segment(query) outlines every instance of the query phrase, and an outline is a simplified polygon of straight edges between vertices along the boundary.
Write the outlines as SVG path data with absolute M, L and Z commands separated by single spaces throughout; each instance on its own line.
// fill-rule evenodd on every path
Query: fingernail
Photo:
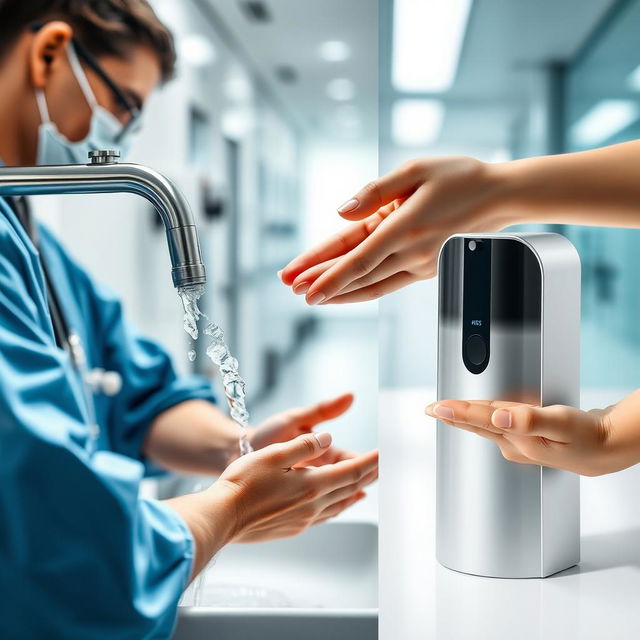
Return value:
M 438 417 L 443 419 L 450 420 L 454 419 L 454 413 L 452 409 L 448 407 L 436 404 L 433 408 L 433 414 Z
M 501 409 L 494 412 L 492 416 L 492 421 L 493 425 L 499 428 L 507 429 L 511 427 L 512 419 L 511 413 L 505 409 Z
M 282 279 L 282 275 L 284 270 L 282 269 L 283 270 L 279 270 L 277 273 L 278 278 Z
M 345 213 L 353 211 L 358 208 L 360 203 L 356 198 L 352 198 L 339 207 L 337 211 L 340 213 Z
M 310 305 L 316 305 L 320 303 L 326 299 L 326 296 L 322 293 L 319 292 L 314 294 L 307 299 L 307 303 Z
M 327 433 L 323 433 L 319 434 L 313 434 L 321 448 L 327 448 L 332 443 L 332 438 L 331 434 Z
M 426 406 L 425 410 L 424 410 L 426 414 L 430 415 L 433 414 L 433 408 L 435 403 L 432 403 L 427 406 Z
M 307 292 L 310 286 L 310 283 L 305 281 L 298 284 L 293 287 L 293 293 L 297 295 L 299 295 L 303 294 Z

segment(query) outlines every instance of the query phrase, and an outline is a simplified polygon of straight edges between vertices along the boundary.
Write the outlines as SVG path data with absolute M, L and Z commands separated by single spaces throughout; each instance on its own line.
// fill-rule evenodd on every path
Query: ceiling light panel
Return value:
M 627 78 L 627 86 L 633 91 L 640 92 L 640 65 L 638 65 L 629 75 Z
M 611 99 L 601 101 L 597 103 L 571 127 L 570 134 L 572 141 L 581 148 L 593 147 L 604 143 L 612 137 L 625 129 L 640 118 L 640 107 L 636 101 Z
M 473 0 L 395 0 L 394 11 L 392 82 L 396 90 L 403 92 L 443 92 L 451 88 L 455 78 L 471 6 Z
M 351 54 L 351 50 L 347 43 L 337 40 L 330 40 L 322 43 L 319 48 L 319 54 L 322 59 L 328 62 L 343 62 L 350 58 Z

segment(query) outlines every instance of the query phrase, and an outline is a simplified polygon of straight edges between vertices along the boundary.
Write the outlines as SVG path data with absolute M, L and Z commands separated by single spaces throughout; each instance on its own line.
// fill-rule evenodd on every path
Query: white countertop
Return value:
M 458 573 L 440 566 L 435 559 L 435 421 L 423 415 L 423 408 L 436 398 L 434 390 L 383 390 L 380 399 L 381 480 L 380 485 L 380 640 L 503 640 L 614 640 L 640 637 L 640 466 L 607 476 L 581 479 L 582 562 L 578 566 L 545 579 L 520 580 L 485 578 Z M 611 404 L 624 395 L 625 389 L 583 393 L 582 406 L 586 409 Z

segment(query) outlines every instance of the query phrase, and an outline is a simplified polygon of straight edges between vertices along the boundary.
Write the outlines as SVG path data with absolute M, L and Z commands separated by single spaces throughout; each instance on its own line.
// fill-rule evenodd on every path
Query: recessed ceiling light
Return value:
M 454 82 L 472 0 L 395 0 L 392 75 L 394 87 L 399 91 L 418 92 L 440 92 L 448 90 Z
M 428 100 L 408 99 L 406 100 L 399 100 L 394 103 L 392 110 L 392 136 L 395 143 L 401 146 L 427 146 L 435 142 L 439 136 L 443 121 L 445 109 L 443 103 L 438 100 Z
M 224 83 L 224 95 L 231 101 L 237 103 L 243 103 L 249 101 L 252 97 L 252 87 L 247 77 L 243 73 L 235 71 L 231 73 L 226 79 Z
M 345 104 L 336 108 L 334 121 L 337 128 L 345 135 L 351 138 L 357 137 L 362 132 L 362 119 L 358 110 L 353 104 Z
M 255 119 L 252 111 L 246 107 L 234 107 L 223 112 L 221 122 L 221 127 L 224 135 L 232 139 L 241 139 L 251 131 L 255 126 Z
M 178 45 L 179 53 L 188 63 L 198 67 L 202 66 L 206 66 L 213 63 L 217 57 L 215 48 L 212 42 L 207 38 L 200 34 L 190 34 L 181 38 Z
M 331 62 L 341 62 L 347 60 L 351 54 L 351 49 L 344 41 L 332 40 L 330 41 L 325 41 L 320 45 L 319 50 L 320 57 L 326 61 Z
M 327 83 L 327 95 L 332 99 L 338 101 L 348 101 L 354 99 L 356 92 L 356 88 L 354 83 L 350 79 L 344 78 L 336 78 Z
M 599 101 L 581 118 L 572 126 L 570 131 L 573 142 L 582 147 L 593 147 L 605 142 L 616 134 L 625 129 L 640 117 L 640 107 L 634 100 L 624 100 L 613 99 Z
M 272 16 L 268 6 L 260 0 L 244 0 L 241 4 L 241 6 L 244 10 L 246 15 L 249 20 L 260 23 L 266 23 L 272 21 Z
M 291 85 L 297 83 L 299 79 L 299 75 L 297 71 L 294 67 L 290 65 L 285 64 L 277 66 L 275 70 L 275 74 L 279 81 L 284 84 Z

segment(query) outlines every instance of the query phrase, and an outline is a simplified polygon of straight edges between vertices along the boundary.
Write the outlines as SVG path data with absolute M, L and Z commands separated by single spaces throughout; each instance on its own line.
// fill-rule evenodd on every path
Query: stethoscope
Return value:
M 96 448 L 96 444 L 100 434 L 95 403 L 95 395 L 100 394 L 111 397 L 116 395 L 122 390 L 122 377 L 117 371 L 107 371 L 102 368 L 89 368 L 85 350 L 80 335 L 69 326 L 42 252 L 40 252 L 41 264 L 44 276 L 51 319 L 57 346 L 66 351 L 75 370 L 79 377 L 87 411 L 88 425 L 88 436 L 86 446 L 88 453 L 92 454 Z M 13 198 L 14 208 L 27 233 L 36 247 L 39 246 L 36 226 L 32 220 L 30 209 L 27 200 Z

